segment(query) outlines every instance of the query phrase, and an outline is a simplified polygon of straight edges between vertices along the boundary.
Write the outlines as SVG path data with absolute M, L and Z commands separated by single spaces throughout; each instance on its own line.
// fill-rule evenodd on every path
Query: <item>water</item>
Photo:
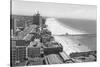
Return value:
M 85 45 L 87 47 L 92 50 L 96 50 L 97 48 L 96 43 L 97 45 L 96 40 L 96 36 L 91 34 L 87 35 L 81 36 L 83 35 L 75 36 L 66 36 L 69 38 L 75 41 L 78 41 L 81 45 Z
M 67 33 L 70 34 L 84 34 L 87 33 L 82 30 L 76 29 L 67 25 L 65 26 L 59 23 L 62 23 L 57 20 L 58 19 L 53 18 L 49 18 L 47 19 L 46 20 L 46 25 L 48 25 L 47 29 L 48 28 L 52 33 L 52 34 L 57 35 L 62 35 Z
M 87 32 L 87 33 L 92 34 L 96 34 L 96 20 L 90 20 L 76 19 L 66 19 L 60 18 L 62 19 L 57 19 L 61 24 L 65 26 L 69 26 L 76 29 Z
M 79 35 L 81 36 L 73 36 L 73 39 L 76 39 L 86 46 L 90 48 L 92 50 L 96 50 L 96 36 L 93 35 L 93 36 L 90 34 L 96 34 L 96 20 L 89 20 L 75 19 L 57 19 L 62 25 L 67 26 L 67 25 L 73 28 L 84 31 L 89 34 L 91 35 L 89 36 L 87 35 L 83 36 Z
M 46 24 L 49 26 L 47 28 L 51 31 L 53 35 L 57 35 L 55 36 L 54 36 L 56 41 L 60 42 L 63 46 L 65 51 L 69 54 L 73 52 L 82 52 L 92 50 L 96 50 L 96 36 L 90 34 L 96 34 L 96 21 L 92 20 L 82 20 L 68 19 L 61 19 L 49 18 L 46 20 Z M 73 36 L 67 36 L 69 35 L 65 36 L 66 33 L 70 34 L 71 35 L 75 35 Z M 83 36 L 84 35 L 81 34 L 88 34 Z M 60 36 L 60 35 L 64 35 L 64 36 Z
M 79 39 L 80 42 L 87 46 L 92 50 L 96 50 L 96 37 L 88 37 L 90 38 L 86 37 L 82 37 L 84 38 Z

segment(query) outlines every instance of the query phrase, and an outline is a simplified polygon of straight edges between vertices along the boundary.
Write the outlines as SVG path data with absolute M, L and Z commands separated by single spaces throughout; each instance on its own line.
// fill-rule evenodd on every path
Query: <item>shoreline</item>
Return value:
M 73 40 L 71 38 L 59 36 L 54 36 L 55 40 L 56 41 L 62 44 L 63 48 L 63 49 L 66 53 L 67 54 L 69 55 L 70 53 L 79 52 L 84 52 L 91 51 L 87 46 L 83 45 L 83 44 L 79 46 L 78 44 L 81 42 Z
M 57 19 L 55 18 L 48 18 L 46 21 L 46 25 L 48 25 L 47 29 L 52 32 L 52 36 L 54 36 L 55 40 L 56 42 L 57 40 L 57 42 L 62 44 L 63 48 L 67 55 L 68 54 L 69 56 L 70 53 L 77 52 L 84 52 L 91 51 L 91 49 L 83 43 L 80 43 L 82 42 L 77 39 L 74 40 L 74 38 L 70 38 L 67 36 L 80 36 L 78 37 L 82 36 L 86 36 L 87 38 L 87 36 L 91 37 L 92 36 L 96 36 L 96 34 L 93 34 L 80 31 L 73 28 L 69 26 L 65 26 L 61 25 Z

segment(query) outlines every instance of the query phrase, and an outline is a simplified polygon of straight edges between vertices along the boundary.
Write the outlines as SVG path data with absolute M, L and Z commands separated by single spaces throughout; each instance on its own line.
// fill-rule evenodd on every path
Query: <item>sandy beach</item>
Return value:
M 66 33 L 74 35 L 79 34 L 85 34 L 85 32 L 74 29 L 69 27 L 70 26 L 65 27 L 58 23 L 60 22 L 58 21 L 54 18 L 48 18 L 46 21 L 46 25 L 48 25 L 47 29 L 48 27 L 48 31 L 49 29 L 52 33 L 52 34 L 57 42 L 61 43 L 63 47 L 63 49 L 66 53 L 67 54 L 69 55 L 70 53 L 77 52 L 86 52 L 91 50 L 86 46 L 84 44 L 80 45 L 78 44 L 81 43 L 77 40 L 74 40 L 68 37 L 64 36 L 58 36 L 61 35 L 65 35 Z
M 80 34 L 86 34 L 86 32 L 84 31 L 79 30 L 71 27 L 67 25 L 65 26 L 64 26 L 60 24 L 62 22 L 60 22 L 54 18 L 47 18 L 46 20 L 46 24 L 48 27 L 47 26 L 48 30 L 50 30 L 51 31 L 53 35 L 62 35 L 67 33 L 70 34 L 75 34 L 73 35 Z

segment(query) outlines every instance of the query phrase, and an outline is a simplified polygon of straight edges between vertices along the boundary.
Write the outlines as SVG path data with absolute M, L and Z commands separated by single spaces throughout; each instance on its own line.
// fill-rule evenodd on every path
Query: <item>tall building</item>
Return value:
M 38 13 L 34 15 L 33 18 L 33 24 L 39 25 L 40 14 Z

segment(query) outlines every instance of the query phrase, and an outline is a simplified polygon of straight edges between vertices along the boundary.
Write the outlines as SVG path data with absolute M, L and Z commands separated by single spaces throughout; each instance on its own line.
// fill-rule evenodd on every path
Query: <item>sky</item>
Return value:
M 63 18 L 70 18 L 79 19 L 83 19 L 96 20 L 97 8 L 95 5 L 77 5 L 73 4 L 61 3 L 52 3 L 48 2 L 50 3 L 46 2 L 42 2 L 30 1 L 16 0 L 12 0 L 12 14 L 19 15 L 30 15 L 31 16 L 35 14 L 37 10 L 38 11 L 39 11 L 42 16 L 52 17 Z

